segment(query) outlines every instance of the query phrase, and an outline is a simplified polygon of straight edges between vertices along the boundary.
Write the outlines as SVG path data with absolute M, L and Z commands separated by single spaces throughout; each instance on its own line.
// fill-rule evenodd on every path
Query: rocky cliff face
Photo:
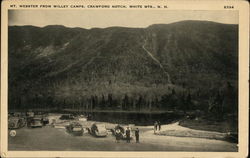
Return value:
M 224 82 L 230 82 L 237 88 L 238 64 L 238 26 L 200 21 L 184 21 L 176 23 L 152 25 L 146 28 L 134 28 L 112 27 L 103 29 L 95 28 L 89 30 L 80 28 L 68 28 L 61 26 L 47 26 L 42 28 L 31 26 L 9 26 L 9 99 L 14 100 L 21 97 L 32 98 L 50 96 L 59 100 L 68 98 L 74 100 L 80 97 L 87 97 L 93 95 L 101 96 L 111 93 L 118 98 L 128 94 L 130 97 L 142 95 L 147 98 L 151 98 L 165 94 L 170 92 L 173 88 L 180 91 L 201 91 L 205 94 L 212 89 L 218 89 Z

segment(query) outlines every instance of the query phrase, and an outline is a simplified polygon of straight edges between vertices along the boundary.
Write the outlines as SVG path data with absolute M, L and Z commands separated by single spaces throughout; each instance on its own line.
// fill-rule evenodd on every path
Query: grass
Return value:
M 233 123 L 233 121 L 229 119 L 226 119 L 228 120 L 218 122 L 216 121 L 206 120 L 201 118 L 197 120 L 193 119 L 189 119 L 181 120 L 179 123 L 179 125 L 193 129 L 199 130 L 212 131 L 224 133 L 231 132 L 237 132 L 237 124 Z
M 161 135 L 172 136 L 181 137 L 185 137 L 202 138 L 210 139 L 225 140 L 227 135 L 228 134 L 222 133 L 202 131 L 198 131 L 192 130 L 188 131 L 184 130 L 165 130 L 167 131 L 163 131 L 158 134 Z
M 223 121 L 220 121 L 210 120 L 202 118 L 197 118 L 199 119 L 184 119 L 179 121 L 179 125 L 185 127 L 190 128 L 188 129 L 171 129 L 159 132 L 158 135 L 184 137 L 202 138 L 211 139 L 222 140 L 231 142 L 236 143 L 238 143 L 238 139 L 237 122 L 232 118 L 228 118 Z

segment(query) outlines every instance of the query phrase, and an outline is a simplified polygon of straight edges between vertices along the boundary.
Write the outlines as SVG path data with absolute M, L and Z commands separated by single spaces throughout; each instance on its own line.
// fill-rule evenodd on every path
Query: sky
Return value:
M 223 10 L 219 11 L 188 11 L 154 10 L 9 10 L 9 26 L 18 25 L 30 25 L 42 27 L 49 25 L 63 25 L 67 27 L 71 27 L 92 28 L 104 28 L 113 26 L 132 27 L 137 27 L 141 28 L 146 27 L 153 24 L 166 24 L 180 21 L 185 20 L 199 20 L 212 21 L 221 23 L 232 24 L 238 24 L 238 11 L 227 11 Z

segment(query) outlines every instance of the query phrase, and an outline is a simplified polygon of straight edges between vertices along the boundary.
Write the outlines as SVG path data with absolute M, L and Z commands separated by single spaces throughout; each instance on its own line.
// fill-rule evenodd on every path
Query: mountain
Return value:
M 223 24 L 205 21 L 183 21 L 169 24 L 155 24 L 145 28 L 133 28 L 117 27 L 85 29 L 81 28 L 69 28 L 58 25 L 53 25 L 44 27 L 24 26 L 9 26 L 9 44 L 8 48 L 9 62 L 9 98 L 10 106 L 24 105 L 28 107 L 37 102 L 46 98 L 53 98 L 53 103 L 57 102 L 61 103 L 66 101 L 73 104 L 82 100 L 87 100 L 95 95 L 99 100 L 102 98 L 108 98 L 112 93 L 112 100 L 122 100 L 125 94 L 130 98 L 138 98 L 142 97 L 146 100 L 151 100 L 155 98 L 159 98 L 166 94 L 171 94 L 174 89 L 178 93 L 189 93 L 194 94 L 198 92 L 205 96 L 219 89 L 223 89 L 224 83 L 230 83 L 236 90 L 238 82 L 238 25 Z M 208 95 L 205 99 L 209 99 Z M 45 105 L 44 101 L 40 101 Z

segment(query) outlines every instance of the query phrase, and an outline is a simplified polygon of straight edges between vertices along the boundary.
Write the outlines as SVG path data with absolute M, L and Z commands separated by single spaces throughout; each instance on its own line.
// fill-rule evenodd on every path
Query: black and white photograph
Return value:
M 109 6 L 92 5 L 90 9 L 8 9 L 8 62 L 7 123 L 7 151 L 83 151 L 166 152 L 239 152 L 239 147 L 239 43 L 239 10 L 177 10 L 157 9 L 153 10 L 141 9 L 95 9 Z

